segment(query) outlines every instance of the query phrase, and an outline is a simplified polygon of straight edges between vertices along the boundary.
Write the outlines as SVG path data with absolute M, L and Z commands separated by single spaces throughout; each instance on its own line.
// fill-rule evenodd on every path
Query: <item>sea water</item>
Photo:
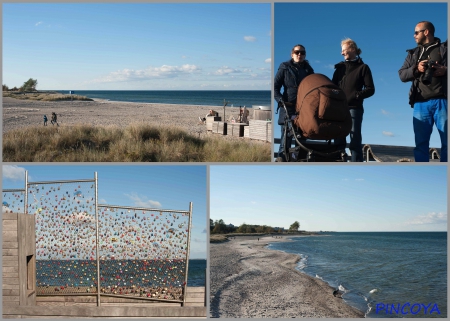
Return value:
M 81 90 L 79 91 L 73 91 L 75 95 L 85 96 L 89 98 L 94 98 L 115 101 L 146 103 L 176 104 L 193 105 L 203 105 L 223 107 L 225 99 L 227 103 L 227 107 L 234 107 L 271 106 L 271 90 L 257 90 L 251 91 L 247 90 L 237 91 L 164 91 L 141 90 L 137 91 L 111 91 Z M 69 94 L 69 91 L 57 90 L 58 93 Z
M 366 317 L 447 317 L 447 232 L 368 232 L 366 233 L 327 233 L 323 235 L 293 238 L 291 242 L 274 243 L 267 246 L 271 249 L 297 254 L 301 257 L 297 268 L 303 272 L 313 277 L 318 278 L 343 291 L 343 299 L 350 305 L 366 313 Z

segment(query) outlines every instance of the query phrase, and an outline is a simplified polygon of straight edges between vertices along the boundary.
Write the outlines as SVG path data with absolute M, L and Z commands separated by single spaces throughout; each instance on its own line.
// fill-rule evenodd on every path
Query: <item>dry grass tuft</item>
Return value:
M 69 101 L 73 100 L 86 101 L 92 101 L 94 100 L 85 96 L 74 95 L 54 93 L 42 92 L 30 92 L 26 93 L 14 92 L 3 92 L 3 97 L 9 97 L 24 100 L 48 101 Z
M 177 128 L 171 127 L 157 127 L 140 123 L 141 124 L 132 124 L 123 129 L 116 126 L 101 126 L 81 125 L 56 127 L 52 126 L 38 126 L 10 131 L 3 134 L 3 161 L 8 162 L 270 162 L 271 156 L 270 144 L 255 144 L 247 140 L 229 141 L 216 136 L 203 139 L 197 138 Z

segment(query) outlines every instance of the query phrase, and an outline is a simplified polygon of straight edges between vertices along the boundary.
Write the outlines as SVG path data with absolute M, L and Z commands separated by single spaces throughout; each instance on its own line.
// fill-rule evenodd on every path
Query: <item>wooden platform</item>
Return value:
M 367 144 L 363 146 L 363 151 L 364 161 L 389 162 L 414 162 L 414 147 L 399 146 L 377 145 Z M 430 148 L 429 152 L 430 158 L 430 162 L 434 162 L 439 161 L 440 157 L 440 148 Z
M 212 131 L 213 133 L 217 133 L 223 135 L 227 135 L 227 124 L 226 122 L 216 121 L 212 123 Z
M 380 162 L 414 162 L 414 147 L 404 146 L 380 145 L 368 144 L 363 145 L 363 153 L 364 161 L 367 162 L 373 161 Z M 441 148 L 430 148 L 429 151 L 430 158 L 430 162 L 439 162 L 440 158 Z M 274 138 L 274 144 L 280 144 L 280 138 Z M 274 153 L 274 159 L 278 156 L 276 151 Z M 347 144 L 347 148 L 349 148 L 349 144 Z
M 206 312 L 205 287 L 187 287 L 186 305 L 182 307 L 180 303 L 174 303 L 122 298 L 101 296 L 101 307 L 97 306 L 97 295 L 75 296 L 36 296 L 36 306 L 24 306 L 5 304 L 3 301 L 3 318 L 12 318 L 73 317 L 162 317 L 195 317 L 206 318 Z

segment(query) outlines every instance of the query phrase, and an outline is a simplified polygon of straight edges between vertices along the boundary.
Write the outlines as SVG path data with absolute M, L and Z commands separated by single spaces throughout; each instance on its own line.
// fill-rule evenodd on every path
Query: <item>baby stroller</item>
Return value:
M 286 113 L 284 127 L 284 134 L 285 158 L 287 162 L 347 162 L 348 155 L 345 153 L 346 143 L 337 144 L 332 140 L 336 138 L 344 138 L 351 132 L 352 122 L 345 94 L 339 87 L 332 83 L 330 79 L 324 75 L 320 74 L 313 74 L 304 78 L 299 87 L 297 96 L 296 117 L 290 117 L 284 101 L 280 102 L 282 108 L 284 108 Z M 294 139 L 295 147 L 287 146 L 287 141 L 288 135 Z

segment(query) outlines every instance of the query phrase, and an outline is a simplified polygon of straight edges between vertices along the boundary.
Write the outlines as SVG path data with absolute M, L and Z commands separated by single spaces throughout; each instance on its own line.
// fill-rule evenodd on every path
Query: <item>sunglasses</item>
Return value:
M 298 54 L 302 55 L 306 55 L 306 51 L 302 50 L 298 51 L 300 50 L 295 50 L 293 53 L 297 55 L 300 55 Z
M 414 35 L 417 35 L 421 32 L 425 31 L 427 29 L 423 29 L 423 30 L 416 31 L 415 30 Z

